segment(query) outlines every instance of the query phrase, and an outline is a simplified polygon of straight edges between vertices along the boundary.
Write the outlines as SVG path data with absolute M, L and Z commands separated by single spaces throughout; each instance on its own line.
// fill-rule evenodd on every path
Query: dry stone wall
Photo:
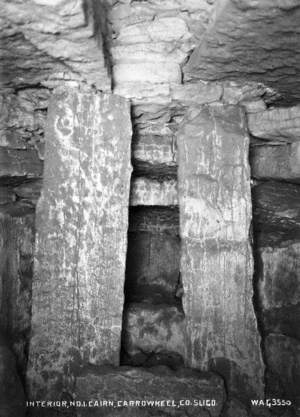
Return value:
M 45 147 L 45 131 L 49 101 L 55 86 L 80 87 L 79 95 L 93 87 L 93 98 L 101 91 L 114 93 L 109 99 L 112 108 L 122 101 L 117 94 L 130 99 L 131 122 L 133 131 L 131 157 L 134 171 L 131 182 L 129 202 L 122 199 L 121 211 L 129 208 L 128 253 L 127 261 L 121 361 L 128 364 L 150 366 L 163 363 L 177 369 L 193 351 L 193 366 L 212 367 L 232 383 L 227 389 L 230 399 L 223 411 L 226 417 L 249 414 L 242 403 L 252 390 L 243 390 L 242 398 L 237 398 L 240 385 L 262 390 L 262 362 L 259 347 L 259 331 L 262 336 L 263 355 L 266 368 L 267 394 L 298 398 L 294 388 L 299 380 L 298 288 L 299 284 L 299 122 L 299 92 L 296 67 L 299 59 L 298 0 L 261 1 L 211 0 L 86 1 L 68 0 L 33 0 L 22 2 L 1 0 L 1 49 L 0 184 L 1 248 L 1 322 L 10 335 L 20 371 L 24 373 L 30 327 L 32 254 L 34 212 L 40 194 L 53 198 L 44 184 L 56 185 L 58 172 L 52 170 L 52 180 L 42 184 Z M 192 134 L 207 138 L 206 145 L 189 157 L 209 169 L 205 174 L 187 172 L 177 180 L 177 169 L 182 172 L 182 161 L 178 156 L 178 139 L 187 125 L 191 107 L 200 112 Z M 187 244 L 182 220 L 179 233 L 179 217 L 185 219 L 182 189 L 190 189 L 199 175 L 201 179 L 195 199 L 203 202 L 208 221 L 199 211 L 194 217 L 204 228 L 189 227 L 195 235 Z M 251 147 L 250 160 L 253 189 L 255 269 L 254 304 L 258 320 L 258 331 L 252 305 L 252 264 L 250 223 L 251 215 L 249 167 L 246 158 L 249 141 L 241 109 L 246 112 Z M 53 316 L 60 312 L 68 318 L 71 310 L 84 312 L 86 318 L 95 317 L 94 304 L 86 315 L 85 302 L 90 296 L 99 308 L 94 294 L 82 291 L 85 296 L 76 307 L 68 292 L 70 311 L 64 311 L 62 300 Z M 93 216 L 86 195 L 81 206 L 87 241 L 94 242 L 96 228 L 86 226 Z M 191 345 L 191 323 L 205 321 L 212 327 L 201 330 L 201 349 Z M 80 160 L 81 171 L 104 173 L 103 164 L 109 164 L 115 159 L 96 161 L 96 156 L 92 161 Z M 45 251 L 54 258 L 56 269 L 64 268 L 62 248 L 53 246 Z M 116 285 L 118 295 L 118 341 L 122 311 L 123 259 L 122 272 Z M 41 213 L 42 204 L 46 214 L 51 208 L 41 201 L 37 222 L 45 233 L 44 243 L 51 245 Z M 54 154 L 50 155 L 55 135 L 48 133 L 48 156 L 55 167 Z M 62 297 L 59 287 L 53 290 L 52 305 L 58 305 Z M 179 264 L 181 246 L 190 250 L 190 258 L 183 256 L 184 269 Z M 95 339 L 93 330 L 89 327 L 84 336 L 89 347 Z M 191 259 L 197 260 L 207 275 L 195 273 Z M 48 303 L 37 305 L 35 298 L 33 323 L 35 327 L 38 308 L 47 309 Z M 78 178 L 79 190 L 84 189 L 86 183 L 75 173 L 70 184 Z M 61 224 L 64 207 L 57 207 L 57 227 Z M 69 188 L 74 198 L 73 209 L 77 211 L 79 194 Z M 76 125 L 77 117 L 65 115 L 64 122 Z M 109 120 L 108 143 L 116 124 Z M 116 240 L 106 248 L 109 253 L 121 243 Z M 37 333 L 33 327 L 33 348 L 37 351 Z M 98 361 L 87 352 L 84 363 Z M 97 271 L 96 252 L 89 251 L 94 265 Z M 75 220 L 70 216 L 66 220 L 71 227 L 75 230 Z M 108 360 L 117 363 L 117 348 Z M 126 186 L 118 195 L 129 191 L 129 170 Z M 125 145 L 121 140 L 114 145 L 121 151 Z M 285 108 L 271 108 L 282 100 Z M 84 289 L 90 289 L 87 279 L 81 282 Z M 83 124 L 91 123 L 91 115 L 87 115 Z M 111 229 L 101 230 L 105 236 L 111 235 Z M 222 298 L 221 280 L 227 296 Z M 85 131 L 84 136 L 94 136 L 93 131 Z M 208 352 L 209 345 L 214 345 L 215 353 Z M 94 202 L 102 201 L 102 197 L 94 195 Z M 62 326 L 58 326 L 62 334 L 69 335 Z M 77 159 L 73 149 L 68 158 Z M 124 259 L 126 248 L 123 240 L 122 252 Z M 72 249 L 65 235 L 65 245 Z M 35 359 L 31 356 L 31 373 Z M 110 256 L 105 269 L 113 261 Z M 185 319 L 190 333 L 186 334 Z M 66 133 L 70 126 L 61 127 Z

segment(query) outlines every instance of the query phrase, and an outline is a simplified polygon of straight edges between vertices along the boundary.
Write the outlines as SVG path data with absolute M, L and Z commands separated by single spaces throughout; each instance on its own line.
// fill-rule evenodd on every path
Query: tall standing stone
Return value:
M 31 398 L 59 398 L 64 393 L 72 394 L 72 389 L 78 366 L 86 364 L 119 364 L 127 238 L 129 193 L 131 170 L 130 156 L 131 138 L 130 104 L 120 97 L 98 93 L 64 89 L 55 91 L 50 103 L 46 134 L 46 149 L 43 191 L 38 204 L 36 225 L 37 231 L 34 276 L 32 298 L 32 334 L 29 359 L 28 379 Z
M 224 376 L 231 394 L 248 397 L 255 393 L 262 394 L 264 369 L 260 349 L 260 340 L 252 302 L 253 292 L 252 280 L 253 276 L 253 262 L 249 237 L 251 216 L 250 173 L 248 161 L 248 151 L 249 141 L 242 111 L 237 106 L 210 105 L 189 109 L 178 131 L 179 183 L 180 233 L 182 241 L 181 271 L 184 290 L 183 302 L 187 325 L 187 341 L 186 364 L 193 367 L 214 369 Z

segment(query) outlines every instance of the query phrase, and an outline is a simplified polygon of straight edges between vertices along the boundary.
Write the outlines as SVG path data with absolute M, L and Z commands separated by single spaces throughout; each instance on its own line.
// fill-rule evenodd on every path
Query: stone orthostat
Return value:
M 178 180 L 180 216 L 180 233 L 182 241 L 181 270 L 184 292 L 183 302 L 187 326 L 187 348 L 186 365 L 202 369 L 207 368 L 215 369 L 224 376 L 231 391 L 239 395 L 243 392 L 248 396 L 255 392 L 262 394 L 264 369 L 260 351 L 260 341 L 252 302 L 253 290 L 252 286 L 253 264 L 249 235 L 251 216 L 250 173 L 247 157 L 249 141 L 242 110 L 235 106 L 209 105 L 189 109 L 177 133 L 178 151 Z
M 66 392 L 71 395 L 75 376 L 80 363 L 102 364 L 107 362 L 118 366 L 119 358 L 123 303 L 123 294 L 127 240 L 129 191 L 131 171 L 130 155 L 131 131 L 129 104 L 126 100 L 116 96 L 71 90 L 55 92 L 50 103 L 47 125 L 44 182 L 41 199 L 38 204 L 36 226 L 37 230 L 32 302 L 32 334 L 29 358 L 28 378 L 30 396 L 34 398 L 59 398 Z

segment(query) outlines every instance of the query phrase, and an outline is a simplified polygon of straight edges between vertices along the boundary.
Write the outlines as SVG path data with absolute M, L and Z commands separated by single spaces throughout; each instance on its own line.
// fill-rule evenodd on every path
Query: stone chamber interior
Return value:
M 1 42 L 0 119 L 0 417 L 104 416 L 116 417 L 300 417 L 300 25 L 300 0 L 26 0 L 0 0 Z M 92 400 L 122 402 L 121 406 L 80 407 L 78 402 Z M 176 408 L 165 403 L 127 406 L 128 401 L 174 400 Z M 57 401 L 43 408 L 34 401 Z

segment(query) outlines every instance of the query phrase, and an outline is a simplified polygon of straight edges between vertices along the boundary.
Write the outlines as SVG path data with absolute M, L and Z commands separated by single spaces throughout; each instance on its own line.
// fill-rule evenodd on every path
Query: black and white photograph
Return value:
M 300 0 L 0 0 L 0 417 L 300 417 Z

